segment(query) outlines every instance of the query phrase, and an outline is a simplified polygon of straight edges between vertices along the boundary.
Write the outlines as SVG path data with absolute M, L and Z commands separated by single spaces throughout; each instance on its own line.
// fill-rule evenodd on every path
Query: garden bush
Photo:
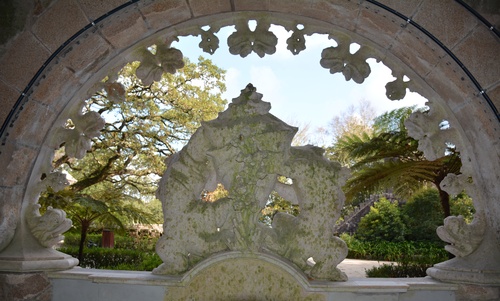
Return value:
M 145 252 L 138 250 L 120 249 L 102 248 L 97 247 L 93 248 L 87 248 L 84 253 L 83 261 L 80 262 L 80 266 L 86 268 L 104 269 L 127 270 L 150 271 L 160 265 L 162 261 L 156 253 L 150 252 Z M 70 247 L 68 248 L 62 248 L 59 250 L 76 258 L 78 257 L 78 247 Z
M 397 264 L 392 263 L 390 264 L 386 264 L 366 270 L 367 277 L 372 278 L 396 278 L 419 277 L 425 277 L 427 268 L 431 267 L 433 265 L 425 264 L 413 263 L 401 264 L 397 263 Z
M 398 207 L 398 203 L 389 201 L 385 198 L 382 198 L 372 206 L 369 213 L 362 218 L 359 223 L 356 234 L 361 240 L 370 241 L 404 241 L 404 236 L 406 231 L 406 227 L 402 218 L 402 215 Z
M 444 216 L 442 207 L 440 201 L 439 192 L 435 189 L 426 189 L 416 194 L 402 207 L 402 211 L 407 230 L 405 236 L 407 240 L 416 241 L 440 241 L 440 240 L 436 233 L 437 227 L 443 224 Z

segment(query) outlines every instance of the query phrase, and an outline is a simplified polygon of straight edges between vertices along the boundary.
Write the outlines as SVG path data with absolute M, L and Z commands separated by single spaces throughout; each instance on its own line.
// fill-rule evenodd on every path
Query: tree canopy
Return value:
M 449 195 L 438 186 L 448 173 L 459 173 L 461 165 L 459 153 L 451 146 L 443 157 L 430 161 L 426 159 L 422 152 L 418 150 L 418 141 L 409 136 L 404 125 L 404 120 L 409 117 L 414 108 L 402 108 L 385 113 L 374 120 L 373 132 L 351 133 L 345 135 L 338 140 L 334 148 L 337 153 L 349 158 L 351 163 L 352 173 L 344 188 L 347 198 L 352 199 L 361 194 L 372 193 L 382 189 L 392 189 L 394 193 L 404 198 L 408 197 L 427 183 L 431 183 L 435 185 L 439 192 L 444 215 L 449 217 L 450 213 Z
M 49 188 L 40 198 L 40 204 L 64 209 L 75 225 L 83 231 L 87 231 L 91 223 L 101 222 L 103 226 L 121 226 L 125 223 L 137 222 L 162 223 L 162 216 L 154 196 L 158 182 L 165 168 L 164 160 L 183 146 L 198 127 L 202 121 L 213 119 L 224 109 L 226 102 L 220 95 L 226 90 L 224 79 L 225 71 L 214 65 L 210 60 L 200 57 L 196 64 L 185 59 L 185 67 L 178 70 L 176 74 L 163 74 L 161 80 L 145 86 L 135 74 L 139 62 L 128 63 L 119 73 L 115 83 L 120 83 L 124 89 L 125 100 L 117 101 L 110 91 L 104 89 L 94 94 L 85 102 L 83 113 L 91 111 L 99 113 L 106 122 L 98 137 L 92 139 L 92 147 L 82 159 L 71 158 L 64 153 L 64 146 L 57 151 L 53 163 L 54 169 L 67 173 L 73 180 L 71 184 L 63 190 L 56 193 Z M 70 119 L 66 127 L 72 127 Z

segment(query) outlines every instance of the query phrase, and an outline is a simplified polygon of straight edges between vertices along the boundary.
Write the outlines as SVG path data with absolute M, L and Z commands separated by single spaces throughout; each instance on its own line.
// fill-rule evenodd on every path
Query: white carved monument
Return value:
M 344 196 L 340 188 L 344 183 L 348 173 L 340 164 L 328 161 L 322 154 L 323 150 L 315 146 L 292 147 L 291 143 L 297 129 L 288 125 L 269 113 L 270 104 L 262 101 L 262 97 L 250 83 L 217 119 L 203 123 L 183 149 L 168 160 L 167 169 L 160 183 L 158 198 L 162 201 L 164 217 L 164 233 L 157 245 L 157 252 L 164 263 L 154 270 L 155 274 L 179 275 L 191 270 L 198 263 L 206 266 L 214 256 L 218 261 L 226 252 L 231 259 L 239 262 L 241 269 L 255 269 L 255 258 L 275 258 L 274 262 L 289 262 L 290 266 L 302 270 L 309 278 L 338 281 L 345 281 L 348 277 L 336 267 L 347 256 L 347 247 L 343 241 L 333 235 L 332 228 L 339 215 L 344 202 Z M 272 190 L 277 192 L 291 202 L 299 205 L 300 212 L 297 217 L 284 213 L 276 213 L 271 228 L 258 220 Z M 201 196 L 204 191 L 213 191 L 220 182 L 228 192 L 228 196 L 212 202 L 203 201 Z M 288 182 L 279 181 L 278 177 L 286 177 Z

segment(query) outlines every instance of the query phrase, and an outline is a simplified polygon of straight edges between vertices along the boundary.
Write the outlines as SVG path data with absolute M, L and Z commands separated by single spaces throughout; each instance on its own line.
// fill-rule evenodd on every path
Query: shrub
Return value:
M 402 219 L 402 216 L 397 202 L 391 202 L 385 198 L 382 198 L 377 202 L 370 208 L 370 212 L 361 219 L 356 234 L 360 239 L 368 241 L 403 241 L 406 227 Z
M 434 264 L 449 259 L 448 254 L 444 248 L 444 243 L 422 242 L 410 242 L 412 241 L 397 242 L 377 241 L 379 242 L 362 241 L 348 234 L 343 234 L 339 237 L 345 241 L 348 247 L 348 253 L 347 258 L 356 259 L 376 260 L 385 261 L 393 261 L 403 263 L 415 262 L 413 263 Z
M 440 240 L 436 233 L 436 230 L 439 225 L 442 225 L 444 220 L 443 211 L 440 201 L 439 192 L 435 189 L 425 189 L 413 196 L 402 208 L 402 210 L 407 231 L 405 236 L 407 240 L 416 241 L 440 241 Z
M 127 270 L 135 270 L 150 271 L 161 264 L 162 261 L 157 254 L 145 252 L 137 250 L 101 248 L 95 247 L 97 248 L 90 248 L 85 250 L 83 261 L 79 263 L 81 267 L 88 268 L 104 269 Z M 69 248 L 62 248 L 59 250 L 76 258 L 78 257 L 78 248 L 71 247 Z
M 374 278 L 395 278 L 418 277 L 425 277 L 427 268 L 431 267 L 432 265 L 413 263 L 406 264 L 386 264 L 366 270 L 367 277 Z
M 461 215 L 464 217 L 465 221 L 469 223 L 472 221 L 475 210 L 473 206 L 472 198 L 466 194 L 464 193 L 460 193 L 460 194 L 451 199 L 450 206 L 451 214 L 454 215 Z

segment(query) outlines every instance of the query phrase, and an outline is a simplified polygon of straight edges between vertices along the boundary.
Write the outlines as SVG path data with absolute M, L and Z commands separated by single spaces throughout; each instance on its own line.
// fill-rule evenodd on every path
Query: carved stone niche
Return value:
M 166 169 L 156 196 L 162 201 L 164 217 L 164 234 L 157 243 L 156 250 L 164 263 L 152 272 L 156 274 L 181 275 L 191 270 L 196 266 L 207 266 L 211 259 L 226 253 L 241 254 L 242 258 L 254 257 L 259 258 L 266 254 L 286 262 L 309 278 L 344 282 L 348 277 L 336 267 L 347 256 L 347 246 L 342 240 L 334 236 L 332 230 L 335 222 L 339 217 L 345 199 L 340 187 L 345 183 L 349 172 L 337 163 L 326 159 L 321 148 L 312 146 L 292 147 L 290 142 L 298 129 L 288 125 L 269 113 L 270 104 L 262 101 L 262 97 L 250 83 L 217 119 L 203 123 L 183 149 L 168 159 Z M 282 212 L 275 215 L 271 227 L 259 221 L 267 201 L 273 190 L 292 203 L 299 205 L 300 211 L 297 217 Z M 226 190 L 225 196 L 215 201 L 208 201 L 201 195 L 206 191 L 213 191 L 220 183 Z

